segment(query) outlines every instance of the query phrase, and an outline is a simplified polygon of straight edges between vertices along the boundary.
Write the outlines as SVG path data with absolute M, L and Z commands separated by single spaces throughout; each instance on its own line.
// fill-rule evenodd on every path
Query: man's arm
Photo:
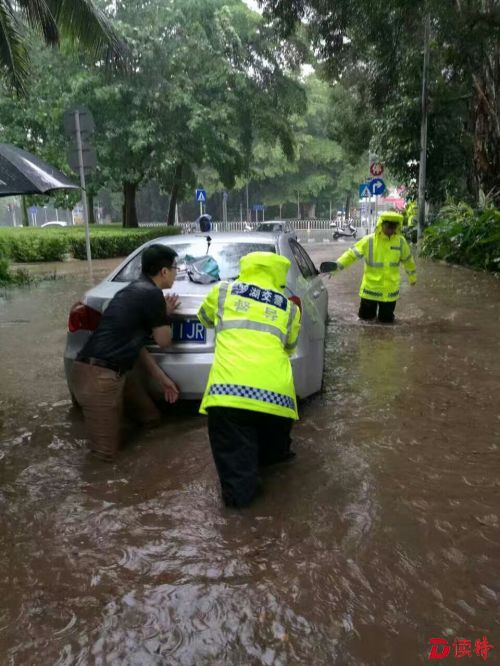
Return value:
M 365 256 L 367 244 L 367 240 L 368 236 L 365 236 L 357 242 L 354 246 L 350 248 L 345 252 L 336 260 L 338 269 L 341 270 L 347 267 L 359 259 L 363 258 Z
M 172 328 L 169 322 L 171 316 L 180 305 L 180 298 L 175 294 L 167 294 L 165 297 L 161 296 L 154 315 L 152 315 L 152 336 L 156 343 L 162 348 L 170 345 L 172 340 Z M 153 322 L 162 323 L 156 327 Z
M 403 264 L 405 270 L 407 274 L 410 285 L 414 285 L 417 279 L 416 272 L 416 265 L 414 259 L 407 241 L 403 237 L 401 260 Z
M 179 389 L 170 377 L 163 372 L 146 348 L 143 348 L 140 353 L 139 360 L 143 365 L 151 376 L 161 385 L 164 392 L 164 397 L 167 402 L 172 403 L 176 402 L 179 396 Z
M 169 346 L 172 340 L 172 329 L 171 325 L 162 326 L 153 328 L 152 333 L 153 338 L 156 343 L 159 346 L 163 348 Z

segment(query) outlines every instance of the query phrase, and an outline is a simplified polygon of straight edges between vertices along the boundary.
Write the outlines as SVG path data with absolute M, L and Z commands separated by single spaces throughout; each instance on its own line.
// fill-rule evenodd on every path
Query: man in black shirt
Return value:
M 132 370 L 140 362 L 163 388 L 165 400 L 172 403 L 177 400 L 179 393 L 177 386 L 159 367 L 144 346 L 151 336 L 160 347 L 167 347 L 171 342 L 172 334 L 170 316 L 180 304 L 178 297 L 173 294 L 163 296 L 162 289 L 169 289 L 175 281 L 176 271 L 176 253 L 172 248 L 154 243 L 144 250 L 142 257 L 142 276 L 116 294 L 104 312 L 97 328 L 79 353 L 73 367 L 75 396 L 82 408 L 90 440 L 90 450 L 104 460 L 113 460 L 120 445 L 121 423 L 124 395 L 132 402 L 139 418 L 146 424 L 159 420 L 159 411 Z

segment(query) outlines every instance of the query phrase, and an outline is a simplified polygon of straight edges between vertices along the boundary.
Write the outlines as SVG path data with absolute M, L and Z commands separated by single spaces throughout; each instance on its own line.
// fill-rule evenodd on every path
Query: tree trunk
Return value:
M 316 204 L 314 203 L 304 203 L 303 205 L 302 203 L 303 212 L 303 216 L 307 219 L 314 219 L 316 215 Z
M 346 221 L 351 217 L 350 214 L 351 197 L 351 193 L 350 190 L 347 194 L 345 204 L 345 219 Z
M 175 224 L 175 209 L 177 201 L 178 195 L 182 182 L 182 171 L 183 167 L 182 163 L 178 163 L 175 168 L 174 180 L 171 192 L 168 215 L 167 220 L 167 225 L 172 226 Z
M 88 208 L 89 220 L 89 224 L 95 224 L 94 203 L 94 195 L 87 191 Z
M 124 182 L 123 185 L 124 202 L 123 207 L 123 228 L 135 228 L 139 227 L 136 208 L 136 194 L 138 186 L 138 183 Z
M 28 214 L 26 198 L 25 196 L 21 196 L 21 209 L 22 221 L 22 225 L 26 227 L 30 225 Z

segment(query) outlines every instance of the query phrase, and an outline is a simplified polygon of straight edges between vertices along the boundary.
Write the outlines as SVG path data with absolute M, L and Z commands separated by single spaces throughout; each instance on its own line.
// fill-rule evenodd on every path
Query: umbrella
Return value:
M 58 189 L 81 189 L 76 185 L 61 172 L 36 156 L 10 144 L 0 144 L 0 196 L 5 196 L 31 194 L 46 194 Z

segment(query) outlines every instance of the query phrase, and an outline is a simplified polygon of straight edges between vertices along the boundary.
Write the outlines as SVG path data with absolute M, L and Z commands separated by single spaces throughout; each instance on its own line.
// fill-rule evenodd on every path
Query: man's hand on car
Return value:
M 164 398 L 167 403 L 173 404 L 178 400 L 179 396 L 179 389 L 176 385 L 171 378 L 164 374 L 161 381 L 164 394 Z
M 181 302 L 179 296 L 175 294 L 168 294 L 164 296 L 167 310 L 167 315 L 172 315 L 177 308 L 181 305 Z

